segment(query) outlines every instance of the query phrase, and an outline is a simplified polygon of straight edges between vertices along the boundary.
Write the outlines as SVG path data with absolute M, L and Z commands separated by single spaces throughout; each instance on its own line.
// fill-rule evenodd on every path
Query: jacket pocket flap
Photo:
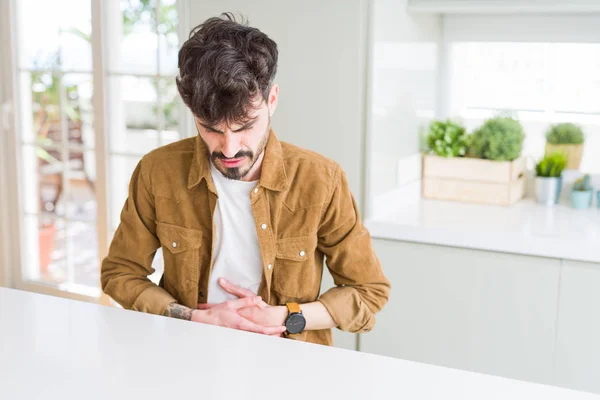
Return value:
M 302 236 L 304 237 L 286 238 L 277 240 L 277 249 L 276 258 L 294 261 L 305 261 L 312 257 L 317 245 L 317 236 Z
M 203 234 L 200 230 L 178 226 L 161 222 L 157 222 L 157 235 L 162 246 L 174 254 L 201 247 Z

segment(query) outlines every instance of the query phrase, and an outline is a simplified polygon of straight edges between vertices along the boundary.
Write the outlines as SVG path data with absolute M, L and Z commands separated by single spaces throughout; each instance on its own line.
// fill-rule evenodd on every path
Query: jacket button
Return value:
M 202 292 L 200 292 L 199 295 L 200 297 L 204 297 L 204 293 Z
M 305 251 L 301 250 L 303 251 L 300 251 L 299 255 L 301 256 L 299 257 L 304 257 L 305 255 Z
M 175 248 L 178 246 L 177 242 L 175 241 L 172 242 L 172 247 Z
M 253 192 L 256 194 L 257 192 L 258 194 L 258 188 L 254 188 Z
M 270 270 L 272 269 L 272 264 L 268 264 L 267 269 Z
M 266 224 L 262 224 L 261 227 L 262 230 L 266 230 L 267 226 Z

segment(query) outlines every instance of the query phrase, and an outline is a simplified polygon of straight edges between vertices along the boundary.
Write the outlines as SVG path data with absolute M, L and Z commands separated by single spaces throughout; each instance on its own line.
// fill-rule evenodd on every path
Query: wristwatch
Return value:
M 302 333 L 306 325 L 306 321 L 303 315 L 298 303 L 286 303 L 286 307 L 288 308 L 288 315 L 285 321 L 286 333 L 288 335 L 294 335 Z

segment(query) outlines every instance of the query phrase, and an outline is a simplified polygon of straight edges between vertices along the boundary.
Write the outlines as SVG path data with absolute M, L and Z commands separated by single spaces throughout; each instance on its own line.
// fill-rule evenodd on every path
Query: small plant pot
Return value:
M 565 144 L 557 145 L 548 143 L 546 144 L 545 153 L 550 154 L 554 152 L 559 152 L 564 153 L 567 157 L 567 169 L 579 170 L 582 161 L 584 145 L 582 144 Z
M 591 207 L 593 196 L 593 190 L 581 191 L 573 190 L 571 193 L 571 201 L 573 208 L 578 209 L 586 209 Z
M 552 206 L 558 203 L 559 198 L 562 186 L 562 177 L 536 177 L 535 181 L 536 189 L 536 198 L 538 203 L 543 204 L 547 206 Z

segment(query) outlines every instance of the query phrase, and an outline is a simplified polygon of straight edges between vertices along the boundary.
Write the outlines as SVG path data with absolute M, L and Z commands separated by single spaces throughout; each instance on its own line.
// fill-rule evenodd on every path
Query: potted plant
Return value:
M 479 158 L 500 161 L 512 161 L 518 158 L 521 154 L 522 146 L 525 136 L 524 131 L 519 121 L 508 117 L 498 117 L 486 120 L 482 126 L 472 134 L 470 144 L 469 153 Z
M 590 185 L 590 176 L 587 174 L 581 178 L 577 179 L 574 184 L 571 193 L 571 201 L 573 208 L 578 209 L 585 209 L 591 207 L 594 192 L 592 187 Z
M 442 157 L 461 157 L 466 155 L 468 142 L 465 128 L 461 125 L 448 119 L 445 121 L 441 121 L 437 120 L 432 122 L 429 127 L 429 132 L 427 136 L 427 145 L 431 152 Z
M 473 135 L 466 135 L 464 129 L 459 125 L 450 121 L 433 121 L 427 140 L 430 154 L 424 155 L 422 173 L 422 194 L 424 198 L 479 203 L 497 205 L 510 205 L 522 198 L 525 192 L 525 160 L 520 156 L 524 135 L 523 129 L 518 121 L 510 118 L 498 117 L 487 120 Z
M 567 156 L 559 151 L 545 156 L 536 166 L 536 177 L 535 181 L 536 187 L 536 197 L 538 202 L 550 206 L 557 204 L 562 186 L 562 173 L 567 163 Z
M 569 169 L 579 169 L 581 163 L 585 138 L 584 134 L 580 126 L 570 123 L 560 123 L 551 126 L 546 134 L 546 144 L 545 153 L 550 154 L 558 151 L 563 153 L 567 156 L 568 162 L 566 168 Z

